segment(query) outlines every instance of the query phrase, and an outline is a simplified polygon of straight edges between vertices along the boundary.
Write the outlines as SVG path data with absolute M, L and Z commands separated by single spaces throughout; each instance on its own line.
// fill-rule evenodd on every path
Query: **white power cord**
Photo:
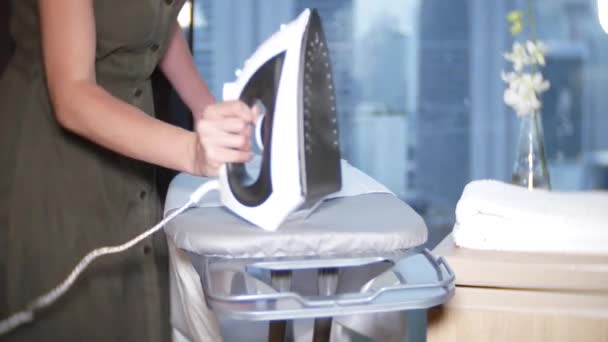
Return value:
M 98 257 L 105 255 L 120 253 L 127 250 L 159 230 L 170 221 L 190 207 L 196 204 L 209 192 L 218 188 L 218 181 L 208 181 L 195 190 L 190 196 L 188 202 L 181 207 L 170 214 L 157 224 L 143 233 L 129 241 L 121 245 L 108 247 L 102 247 L 89 252 L 77 265 L 65 280 L 49 292 L 39 297 L 30 303 L 27 308 L 10 316 L 7 319 L 0 321 L 0 336 L 6 334 L 21 325 L 33 321 L 35 312 L 51 305 L 68 291 L 82 272 Z

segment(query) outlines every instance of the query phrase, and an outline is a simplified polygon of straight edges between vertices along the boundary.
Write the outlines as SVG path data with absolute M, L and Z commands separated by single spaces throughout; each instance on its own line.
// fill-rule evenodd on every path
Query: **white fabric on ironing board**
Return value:
M 369 193 L 393 193 L 383 185 L 351 165 L 345 160 L 341 160 L 342 189 L 339 191 L 328 196 L 327 199 L 352 196 Z M 183 173 L 178 175 L 172 180 L 171 185 L 166 197 L 164 211 L 165 217 L 168 212 L 179 208 L 188 201 L 190 193 L 200 185 L 211 179 L 204 177 L 198 177 Z M 222 207 L 218 191 L 214 191 L 206 195 L 197 206 L 201 207 Z M 258 172 L 261 166 L 261 158 L 257 156 L 248 164 L 248 168 L 254 174 Z
M 469 183 L 465 188 L 456 208 L 456 224 L 454 228 L 453 236 L 456 244 L 466 248 L 517 251 L 599 254 L 608 254 L 608 192 L 552 192 L 544 190 L 529 190 L 525 188 L 493 180 L 481 180 Z

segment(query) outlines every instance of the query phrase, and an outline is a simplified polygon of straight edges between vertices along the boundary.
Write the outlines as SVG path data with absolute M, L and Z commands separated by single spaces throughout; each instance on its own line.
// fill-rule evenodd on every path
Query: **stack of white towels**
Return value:
M 481 180 L 469 183 L 465 188 L 456 208 L 456 224 L 452 235 L 457 246 L 469 248 L 489 250 L 597 254 L 608 254 L 608 192 L 597 191 L 581 192 L 552 192 L 544 190 L 533 190 L 493 180 Z

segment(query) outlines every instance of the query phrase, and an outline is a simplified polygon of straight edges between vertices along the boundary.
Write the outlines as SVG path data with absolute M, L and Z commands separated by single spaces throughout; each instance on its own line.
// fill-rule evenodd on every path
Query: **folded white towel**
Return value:
M 463 247 L 479 249 L 597 254 L 608 254 L 608 192 L 552 192 L 544 190 L 529 190 L 525 188 L 493 180 L 483 180 L 470 182 L 465 188 L 456 208 L 456 224 L 453 235 L 456 244 Z

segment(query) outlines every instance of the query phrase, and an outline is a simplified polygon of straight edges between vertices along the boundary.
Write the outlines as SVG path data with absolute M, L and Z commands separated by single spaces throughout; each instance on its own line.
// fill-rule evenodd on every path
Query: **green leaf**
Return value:
M 523 16 L 523 12 L 518 10 L 516 10 L 509 12 L 507 15 L 507 19 L 508 21 L 513 23 L 517 22 L 521 22 L 521 20 Z
M 510 31 L 512 35 L 516 35 L 521 32 L 523 28 L 523 24 L 520 22 L 515 22 L 511 25 L 510 30 Z

